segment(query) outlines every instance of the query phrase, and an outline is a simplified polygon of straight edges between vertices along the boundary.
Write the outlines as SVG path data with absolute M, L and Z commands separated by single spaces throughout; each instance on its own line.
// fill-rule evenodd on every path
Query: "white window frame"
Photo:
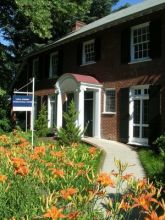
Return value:
M 138 138 L 133 136 L 133 127 L 136 126 L 133 120 L 134 120 L 133 113 L 134 115 L 134 100 L 139 100 L 140 102 L 141 103 L 143 99 L 144 100 L 149 100 L 149 93 L 145 94 L 144 91 L 146 88 L 149 92 L 149 85 L 140 85 L 138 86 L 134 86 L 130 88 L 129 95 L 129 113 L 130 117 L 129 122 L 129 144 L 133 144 L 145 146 L 148 146 L 148 138 L 142 138 L 142 132 L 141 127 L 149 127 L 149 124 L 143 124 L 141 120 L 139 124 L 137 124 L 140 128 L 140 137 Z M 142 121 L 142 103 L 141 105 L 140 103 L 140 109 L 141 107 L 140 113 L 140 117 Z M 135 90 L 141 90 L 141 94 L 135 94 Z
M 36 77 L 38 76 L 39 72 L 39 58 L 35 58 L 33 61 L 33 76 Z M 36 72 L 36 64 L 37 62 L 38 69 Z
M 104 109 L 103 114 L 116 114 L 116 92 L 115 88 L 107 88 L 106 90 L 105 88 L 104 95 Z M 114 91 L 115 93 L 115 102 L 114 111 L 106 111 L 106 105 L 107 97 L 106 92 L 109 91 Z
M 91 39 L 93 40 L 86 41 L 83 43 L 82 54 L 82 65 L 86 65 L 96 63 L 95 60 L 95 52 L 96 54 L 95 47 L 95 39 Z M 90 45 L 88 44 L 93 44 L 94 52 L 94 59 L 90 61 L 86 61 L 86 56 L 85 49 L 86 45 Z
M 59 77 L 58 76 L 58 64 L 59 60 L 57 60 L 57 63 L 56 66 L 57 64 L 56 69 L 57 69 L 55 74 L 53 77 L 53 71 L 52 62 L 53 56 L 57 56 L 57 59 L 59 59 L 58 56 L 58 51 L 51 53 L 50 56 L 50 64 L 49 73 L 49 77 L 50 79 L 55 78 Z
M 138 62 L 146 61 L 150 61 L 152 59 L 148 56 L 140 58 L 135 58 L 135 51 L 134 36 L 134 30 L 139 29 L 145 27 L 149 27 L 150 22 L 145 22 L 147 23 L 140 24 L 132 27 L 131 30 L 131 40 L 130 44 L 131 42 L 131 48 L 130 46 L 131 50 L 131 63 Z M 150 43 L 150 40 L 146 40 L 146 41 L 137 42 L 137 44 Z

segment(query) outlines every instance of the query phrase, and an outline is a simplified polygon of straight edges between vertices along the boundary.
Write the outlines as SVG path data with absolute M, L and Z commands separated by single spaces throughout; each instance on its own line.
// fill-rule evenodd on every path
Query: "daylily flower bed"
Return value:
M 72 146 L 65 147 L 61 146 L 59 147 L 54 144 L 39 144 L 33 150 L 25 137 L 24 133 L 14 132 L 8 136 L 4 135 L 0 135 L 0 219 L 12 220 L 49 219 L 55 220 L 58 219 L 67 219 L 69 220 L 76 219 L 80 220 L 127 219 L 136 212 L 139 216 L 143 215 L 146 220 L 152 219 L 156 220 L 164 219 L 164 201 L 157 200 L 161 195 L 161 189 L 157 189 L 145 180 L 135 181 L 131 174 L 124 173 L 128 165 L 116 160 L 116 166 L 119 168 L 117 173 L 112 172 L 108 173 L 98 173 L 98 164 L 100 159 L 101 151 L 92 146 L 90 147 L 84 144 L 72 144 Z M 115 194 L 107 196 L 107 187 L 115 190 Z M 125 186 L 121 192 L 121 187 L 124 181 Z M 104 208 L 100 203 L 104 203 Z

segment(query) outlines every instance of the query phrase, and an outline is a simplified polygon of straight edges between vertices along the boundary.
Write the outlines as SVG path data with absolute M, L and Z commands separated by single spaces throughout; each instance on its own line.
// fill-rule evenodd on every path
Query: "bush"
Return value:
M 64 115 L 63 114 L 66 124 L 64 128 L 60 128 L 57 132 L 57 135 L 59 139 L 58 142 L 59 145 L 69 146 L 73 144 L 74 143 L 79 143 L 81 140 L 82 132 L 80 131 L 80 127 L 76 126 L 77 114 L 75 107 L 74 101 L 72 100 L 69 106 L 68 111 L 69 112 L 65 112 Z
M 165 156 L 165 134 L 162 135 L 158 138 L 156 139 L 155 143 L 159 150 L 159 152 L 163 155 L 161 156 Z
M 36 135 L 40 137 L 46 136 L 48 132 L 48 127 L 47 123 L 48 123 L 47 117 L 47 113 L 46 106 L 43 104 L 41 107 L 41 109 L 39 113 L 39 115 L 36 121 L 35 120 L 35 125 Z
M 4 90 L 0 88 L 0 133 L 7 132 L 11 129 L 11 125 L 7 114 L 9 110 L 9 107 L 8 98 L 5 91 Z

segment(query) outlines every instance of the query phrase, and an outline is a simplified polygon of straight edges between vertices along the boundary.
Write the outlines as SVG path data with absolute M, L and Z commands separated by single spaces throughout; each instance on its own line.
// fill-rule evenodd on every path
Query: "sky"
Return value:
M 127 3 L 130 3 L 131 5 L 139 3 L 145 1 L 143 0 L 119 0 L 119 1 L 113 8 L 113 9 L 117 9 L 117 8 L 122 6 Z M 1 31 L 0 33 L 0 43 L 5 44 L 3 45 L 8 45 L 8 42 L 4 40 Z

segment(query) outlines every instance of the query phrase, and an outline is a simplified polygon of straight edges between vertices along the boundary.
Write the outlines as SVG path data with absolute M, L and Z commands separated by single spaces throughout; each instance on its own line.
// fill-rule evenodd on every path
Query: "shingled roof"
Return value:
M 32 52 L 31 54 L 27 55 L 28 57 L 53 48 L 63 44 L 85 36 L 87 36 L 98 31 L 118 25 L 136 18 L 161 10 L 165 9 L 165 0 L 145 0 L 144 2 L 131 6 L 127 8 L 111 14 L 102 18 L 82 27 L 82 28 L 76 31 L 72 32 L 64 37 L 60 39 L 42 47 L 37 51 Z

